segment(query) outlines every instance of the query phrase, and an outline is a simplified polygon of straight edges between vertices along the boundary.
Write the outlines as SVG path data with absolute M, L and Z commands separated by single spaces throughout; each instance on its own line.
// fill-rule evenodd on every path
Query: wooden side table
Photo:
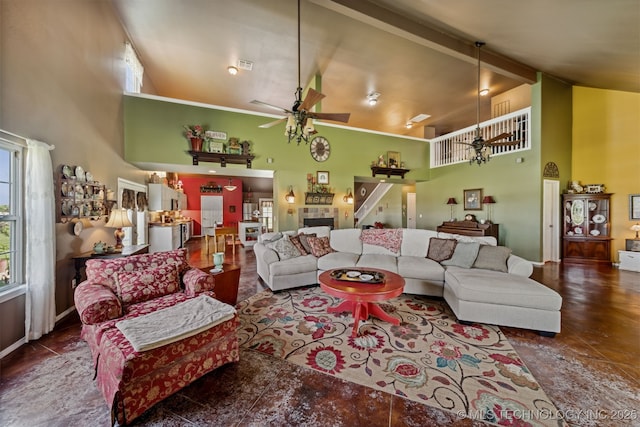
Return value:
M 206 267 L 200 267 L 201 270 L 214 276 L 215 282 L 214 291 L 218 300 L 234 306 L 236 306 L 237 300 L 240 274 L 241 270 L 239 265 L 224 263 L 223 266 L 223 271 L 218 273 L 211 273 L 211 271 L 214 267 L 213 265 Z
M 145 244 L 146 245 L 138 245 L 124 246 L 120 252 L 107 253 L 97 254 L 92 251 L 86 252 L 72 258 L 74 263 L 76 285 L 78 285 L 82 279 L 82 269 L 85 268 L 86 261 L 90 259 L 102 259 L 126 257 L 150 252 L 149 251 L 149 245 Z

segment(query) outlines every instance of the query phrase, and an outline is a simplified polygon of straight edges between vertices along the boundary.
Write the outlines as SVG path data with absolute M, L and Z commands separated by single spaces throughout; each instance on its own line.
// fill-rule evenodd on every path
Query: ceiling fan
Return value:
M 266 103 L 258 100 L 252 100 L 251 103 L 268 107 L 279 111 L 287 115 L 283 118 L 258 126 L 262 128 L 269 128 L 285 121 L 287 122 L 285 134 L 288 138 L 289 144 L 294 138 L 299 145 L 302 140 L 309 143 L 309 137 L 317 132 L 313 126 L 313 119 L 329 120 L 347 123 L 351 113 L 324 113 L 308 111 L 326 96 L 310 87 L 303 101 L 302 96 L 302 91 L 300 73 L 301 73 L 300 58 L 300 0 L 298 0 L 297 31 L 298 29 L 298 86 L 295 93 L 295 101 L 293 105 L 290 109 L 285 108 Z
M 474 164 L 474 161 L 479 165 L 490 160 L 491 151 L 491 147 L 504 146 L 511 146 L 520 144 L 521 140 L 498 142 L 506 138 L 513 136 L 513 133 L 505 132 L 487 140 L 484 139 L 481 134 L 480 123 L 480 48 L 486 44 L 480 41 L 476 41 L 475 45 L 477 48 L 477 106 L 476 110 L 477 116 L 477 123 L 475 137 L 471 143 L 463 142 L 456 142 L 459 144 L 463 144 L 469 146 L 472 151 L 469 157 L 470 164 Z

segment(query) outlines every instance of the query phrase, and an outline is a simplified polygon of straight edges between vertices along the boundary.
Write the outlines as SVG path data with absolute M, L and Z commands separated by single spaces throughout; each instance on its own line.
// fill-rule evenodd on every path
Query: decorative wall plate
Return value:
M 596 209 L 597 207 L 596 203 L 594 202 L 589 202 L 588 207 L 589 205 L 589 210 L 592 211 Z
M 592 230 L 591 229 L 590 233 L 592 236 L 596 236 L 600 235 L 600 231 L 596 229 Z
M 584 200 L 573 200 L 571 208 L 571 217 L 573 225 L 581 225 L 584 221 Z
M 77 166 L 75 169 L 75 174 L 78 181 L 85 181 L 85 179 L 86 179 L 84 170 L 81 166 Z
M 67 178 L 69 178 L 73 177 L 73 173 L 70 166 L 66 165 L 63 165 L 62 170 L 63 175 Z
M 89 182 L 93 182 L 93 177 L 91 173 L 87 171 L 85 174 L 86 181 Z
M 603 223 L 606 221 L 606 217 L 604 215 L 598 214 L 596 215 L 594 215 L 592 219 L 594 223 L 601 224 L 599 223 Z

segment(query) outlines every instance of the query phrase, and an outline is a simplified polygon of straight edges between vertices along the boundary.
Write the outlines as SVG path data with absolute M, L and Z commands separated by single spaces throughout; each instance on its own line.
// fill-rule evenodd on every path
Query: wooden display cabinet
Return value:
M 578 194 L 563 194 L 562 215 L 563 261 L 569 263 L 611 263 L 611 247 L 610 198 L 611 194 L 605 193 L 588 194 L 582 193 Z

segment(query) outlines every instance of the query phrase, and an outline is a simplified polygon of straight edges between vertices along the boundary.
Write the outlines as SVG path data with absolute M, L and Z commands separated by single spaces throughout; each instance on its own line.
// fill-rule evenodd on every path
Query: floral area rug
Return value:
M 558 415 L 557 410 L 498 327 L 479 324 L 460 325 L 444 301 L 405 294 L 379 305 L 389 314 L 402 320 L 399 327 L 372 317 L 360 322 L 358 337 L 352 337 L 353 321 L 351 312 L 328 314 L 326 308 L 338 305 L 342 300 L 325 294 L 319 286 L 276 292 L 267 290 L 239 303 L 237 307 L 240 314 L 239 338 L 241 347 L 264 353 L 353 382 L 438 408 L 455 412 L 459 416 L 482 420 L 500 425 L 537 426 L 567 425 Z

